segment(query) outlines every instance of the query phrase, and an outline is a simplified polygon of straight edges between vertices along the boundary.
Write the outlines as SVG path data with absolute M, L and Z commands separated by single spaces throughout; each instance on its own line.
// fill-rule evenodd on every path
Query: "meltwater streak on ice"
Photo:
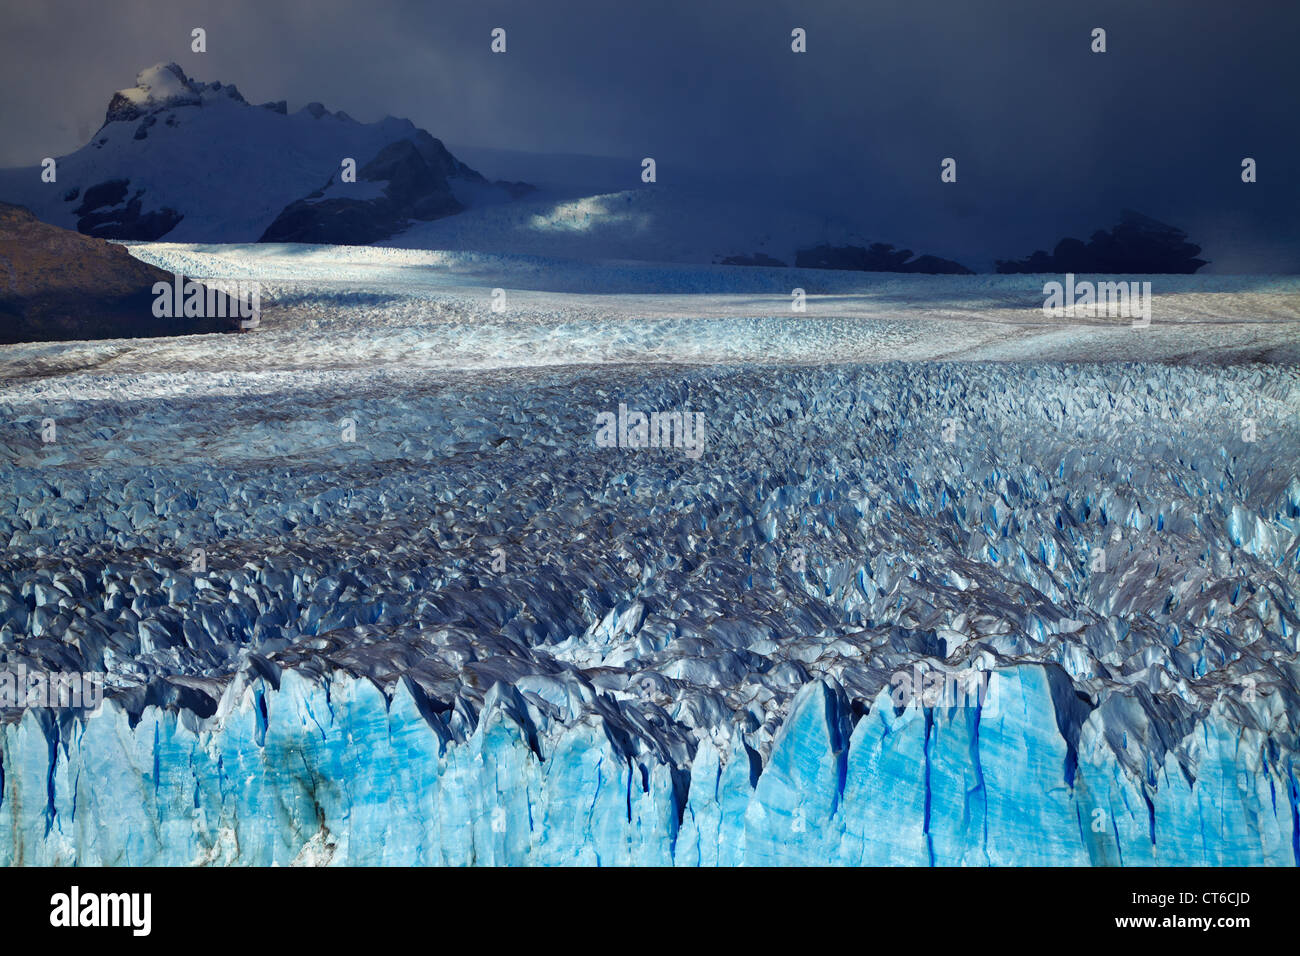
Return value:
M 534 369 L 418 371 L 405 367 L 412 348 L 439 323 L 461 330 L 488 316 L 486 300 L 402 293 L 336 289 L 269 334 L 83 346 L 88 357 L 12 346 L 0 457 L 0 649 L 8 663 L 106 672 L 116 693 L 92 721 L 33 709 L 0 728 L 0 863 L 967 863 L 1291 863 L 1296 861 L 1297 563 L 1300 377 L 1293 366 L 846 364 L 831 368 L 546 367 L 575 339 L 605 343 L 610 308 L 535 298 L 527 321 L 551 342 Z M 593 417 L 623 400 L 636 408 L 702 410 L 709 444 L 698 463 L 673 450 L 597 448 Z M 986 671 L 996 707 L 895 706 L 890 678 L 918 664 L 951 672 Z M 757 325 L 746 354 L 797 362 L 806 326 L 774 318 Z M 838 360 L 889 322 L 848 316 L 817 345 Z M 739 317 L 722 315 L 693 341 L 710 360 L 731 348 Z M 1262 296 L 1284 343 L 1288 296 Z M 1121 330 L 1071 331 L 1076 351 Z M 965 327 L 952 334 L 929 355 L 973 345 Z M 59 442 L 42 444 L 40 421 L 58 419 Z M 343 418 L 356 422 L 356 442 L 340 438 Z

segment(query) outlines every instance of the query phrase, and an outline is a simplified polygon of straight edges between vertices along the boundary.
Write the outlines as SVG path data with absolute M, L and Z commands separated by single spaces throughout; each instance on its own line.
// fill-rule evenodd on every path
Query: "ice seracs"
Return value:
M 752 268 L 595 265 L 400 250 L 159 245 L 133 251 L 188 276 L 220 271 L 265 283 L 280 304 L 256 335 L 6 347 L 0 384 L 0 669 L 104 673 L 104 706 L 90 719 L 38 706 L 0 714 L 0 864 L 327 864 L 1296 864 L 1300 501 L 1300 370 L 1282 357 L 1295 336 L 1294 280 L 1228 282 L 1197 277 L 1170 280 L 1150 330 L 1040 321 L 1037 276 L 874 282 L 835 272 L 836 291 L 798 317 Z M 594 442 L 596 417 L 619 407 L 702 414 L 707 436 L 699 457 Z M 503 318 L 490 310 L 497 269 L 528 279 Z M 1037 361 L 897 361 L 909 357 L 989 355 Z M 1179 301 L 1226 311 L 1175 322 Z M 641 297 L 607 294 L 633 281 L 660 290 Z M 1132 362 L 1135 337 L 1160 361 Z

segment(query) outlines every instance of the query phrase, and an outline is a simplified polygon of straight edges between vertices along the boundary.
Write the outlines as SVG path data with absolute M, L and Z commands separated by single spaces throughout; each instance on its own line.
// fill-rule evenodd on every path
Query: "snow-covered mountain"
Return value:
M 0 170 L 0 200 L 25 206 L 44 222 L 102 238 L 179 242 L 302 242 L 555 255 L 586 260 L 622 259 L 660 262 L 794 265 L 801 251 L 828 245 L 864 248 L 877 241 L 916 244 L 923 236 L 864 234 L 855 223 L 807 201 L 793 184 L 692 170 L 667 161 L 657 182 L 643 183 L 641 158 L 560 156 L 466 148 L 497 181 L 490 181 L 409 120 L 387 117 L 369 125 L 313 102 L 290 114 L 284 101 L 249 104 L 233 84 L 195 81 L 173 62 L 142 70 L 133 87 L 113 93 L 101 128 L 82 149 L 57 159 L 55 181 L 44 182 L 41 166 Z M 355 161 L 356 182 L 342 182 L 343 160 Z M 922 249 L 950 256 L 954 249 Z
M 529 189 L 521 183 L 493 184 L 450 154 L 441 142 L 408 120 L 391 117 L 367 124 L 313 102 L 290 114 L 284 101 L 250 105 L 232 84 L 193 81 L 175 63 L 153 65 L 139 74 L 135 86 L 113 94 L 102 127 L 84 147 L 57 160 L 55 182 L 43 182 L 40 166 L 0 171 L 0 199 L 26 206 L 45 222 L 104 238 L 216 242 L 260 240 L 275 225 L 268 239 L 367 243 L 405 228 L 409 222 L 454 214 L 473 204 L 509 199 Z M 340 173 L 344 159 L 355 161 L 357 182 L 342 183 Z

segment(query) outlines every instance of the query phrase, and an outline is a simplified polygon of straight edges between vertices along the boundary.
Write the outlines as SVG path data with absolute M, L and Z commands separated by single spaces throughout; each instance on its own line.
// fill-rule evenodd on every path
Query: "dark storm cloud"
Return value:
M 1008 255 L 1110 223 L 1122 203 L 1188 222 L 1272 221 L 1286 230 L 1296 209 L 1300 65 L 1292 45 L 1300 32 L 1300 9 L 1292 4 L 1182 1 L 1066 3 L 911 0 L 890 3 L 658 2 L 426 2 L 329 0 L 188 2 L 2 2 L 0 164 L 25 165 L 75 149 L 101 123 L 108 96 L 148 64 L 173 59 L 198 79 L 234 82 L 250 101 L 287 98 L 292 109 L 314 99 L 366 121 L 388 114 L 407 116 L 447 142 L 542 152 L 657 157 L 663 182 L 684 166 L 737 171 L 776 193 L 830 202 L 883 238 L 929 243 L 929 251 L 973 248 L 994 228 Z M 1260 160 L 1260 182 L 1243 194 L 1238 172 L 1244 155 Z M 489 53 L 489 32 L 498 25 L 508 30 L 508 54 Z M 940 186 L 939 161 L 958 158 L 958 184 Z M 208 53 L 190 53 L 189 32 L 196 25 L 208 30 Z M 1108 53 L 1091 54 L 1088 35 L 1098 25 L 1108 31 Z M 790 53 L 790 29 L 808 30 L 808 54 Z

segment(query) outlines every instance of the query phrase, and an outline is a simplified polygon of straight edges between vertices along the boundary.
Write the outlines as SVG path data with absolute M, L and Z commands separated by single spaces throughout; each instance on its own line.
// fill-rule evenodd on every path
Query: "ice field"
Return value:
M 160 864 L 1285 864 L 1300 864 L 1300 614 L 1300 279 L 1155 275 L 1152 325 L 1044 318 L 1041 276 L 934 277 L 624 262 L 356 247 L 133 245 L 137 257 L 184 275 L 258 281 L 275 304 L 252 333 L 0 347 L 0 649 L 4 667 L 105 672 L 110 695 L 99 714 L 6 710 L 0 730 L 0 864 Z M 701 414 L 704 451 L 635 446 L 634 411 Z M 598 417 L 624 406 L 615 448 L 598 443 Z M 979 695 L 921 692 L 973 681 Z M 805 289 L 807 312 L 792 312 L 792 289 Z

